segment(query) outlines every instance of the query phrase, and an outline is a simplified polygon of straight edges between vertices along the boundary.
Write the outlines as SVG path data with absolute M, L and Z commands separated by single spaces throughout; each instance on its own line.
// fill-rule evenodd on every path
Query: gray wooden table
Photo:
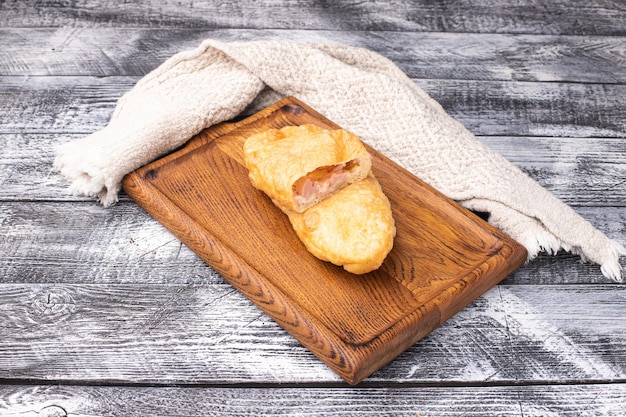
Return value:
M 568 254 L 543 255 L 513 274 L 356 388 L 346 384 L 124 195 L 115 207 L 104 209 L 91 199 L 68 196 L 64 180 L 51 170 L 55 146 L 104 128 L 118 98 L 147 73 L 176 52 L 192 48 L 208 37 L 225 40 L 280 39 L 342 43 L 370 48 L 390 58 L 469 129 L 610 236 L 626 245 L 626 3 L 622 0 L 503 0 L 331 2 L 311 0 L 222 2 L 144 1 L 142 6 L 127 2 L 80 0 L 70 2 L 0 1 L 0 416 L 150 416 L 154 415 L 273 416 L 626 416 L 626 286 L 604 278 L 597 267 Z

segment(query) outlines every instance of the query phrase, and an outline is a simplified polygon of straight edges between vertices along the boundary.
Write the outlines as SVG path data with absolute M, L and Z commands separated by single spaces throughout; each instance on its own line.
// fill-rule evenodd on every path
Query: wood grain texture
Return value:
M 626 160 L 626 141 L 622 138 L 584 138 L 506 137 L 490 136 L 479 139 L 492 149 L 499 153 L 565 202 L 573 206 L 587 205 L 620 207 L 626 204 L 626 196 L 621 192 L 626 190 L 626 175 L 624 164 Z
M 58 2 L 0 0 L 0 265 L 0 416 L 92 415 L 266 415 L 523 416 L 625 416 L 624 286 L 610 282 L 596 267 L 571 254 L 543 255 L 521 268 L 355 388 L 345 386 L 337 376 L 125 195 L 119 204 L 105 211 L 90 199 L 66 196 L 64 180 L 50 170 L 55 145 L 103 128 L 120 96 L 173 53 L 194 47 L 207 37 L 228 40 L 279 39 L 343 43 L 372 49 L 390 58 L 492 148 L 503 154 L 610 236 L 626 245 L 624 114 L 625 5 L 619 0 L 559 0 L 542 4 L 528 0 L 504 0 L 327 2 L 315 0 L 167 1 L 120 2 L 83 0 Z
M 620 98 L 626 95 L 626 84 L 529 83 L 522 82 L 443 80 L 416 80 L 417 84 L 442 105 L 449 114 L 461 122 L 475 135 L 486 136 L 610 137 L 626 138 L 626 111 Z M 31 77 L 30 78 L 0 77 L 0 133 L 13 133 L 17 132 L 80 133 L 88 134 L 105 126 L 114 110 L 117 100 L 138 81 L 140 77 Z
M 312 123 L 325 128 L 336 129 L 336 125 L 294 98 L 288 97 L 239 122 L 211 127 L 191 140 L 189 145 L 126 176 L 123 182 L 124 190 L 145 209 L 252 301 L 349 383 L 357 384 L 420 339 L 520 266 L 527 257 L 526 249 L 488 225 L 372 149 L 372 170 L 390 201 L 397 231 L 393 248 L 380 268 L 372 273 L 356 276 L 314 258 L 303 248 L 284 215 L 266 198 L 251 186 L 243 161 L 243 143 L 248 136 L 272 128 Z
M 607 89 L 613 90 L 613 85 L 601 84 L 520 83 L 447 81 L 419 81 L 418 84 L 450 113 L 475 134 L 488 136 L 512 134 L 530 136 L 587 137 L 624 137 L 626 130 L 626 110 L 619 98 L 622 90 L 626 90 L 625 86 L 615 84 L 615 90 L 607 94 Z M 521 110 L 523 117 L 519 118 Z
M 499 81 L 559 81 L 614 84 L 626 82 L 626 42 L 620 37 L 604 36 L 584 37 L 576 36 L 484 34 L 453 33 L 390 32 L 314 30 L 227 30 L 211 31 L 173 28 L 165 30 L 159 29 L 79 28 L 64 27 L 33 29 L 0 29 L 0 39 L 6 40 L 6 47 L 0 57 L 0 75 L 70 76 L 143 76 L 179 51 L 192 49 L 208 38 L 226 41 L 275 40 L 288 38 L 295 42 L 337 43 L 368 48 L 389 58 L 413 79 L 447 79 Z
M 600 384 L 583 386 L 478 387 L 411 387 L 352 389 L 294 388 L 287 387 L 267 388 L 229 388 L 131 387 L 21 386 L 9 385 L 0 387 L 0 396 L 10 400 L 0 404 L 0 414 L 12 417 L 41 417 L 40 411 L 62 408 L 70 416 L 101 415 L 123 415 L 129 417 L 152 415 L 194 416 L 199 414 L 220 417 L 234 417 L 256 415 L 271 417 L 299 416 L 324 417 L 353 416 L 444 417 L 519 417 L 542 416 L 577 417 L 585 416 L 622 417 L 624 408 L 621 402 L 626 392 L 625 384 Z
M 624 35 L 623 22 L 626 16 L 623 3 L 618 0 L 596 0 L 591 4 L 583 0 L 560 0 L 540 5 L 530 2 L 486 0 L 465 0 L 458 2 L 408 2 L 400 0 L 363 2 L 351 0 L 336 3 L 316 0 L 292 0 L 280 2 L 251 0 L 232 2 L 163 1 L 153 0 L 140 3 L 112 3 L 103 8 L 100 2 L 92 0 L 81 0 L 59 7 L 55 4 L 38 3 L 34 0 L 22 1 L 14 0 L 2 2 L 2 11 L 6 24 L 13 27 L 70 26 L 161 27 L 235 28 L 328 29 L 345 31 L 360 30 L 424 31 L 441 32 L 534 33 L 590 35 Z
M 4 381 L 20 380 L 67 384 L 178 384 L 191 386 L 244 384 L 341 385 L 341 379 L 230 285 L 222 282 L 211 284 L 63 284 L 0 284 L 0 379 Z M 626 297 L 625 288 L 606 285 L 500 285 L 481 296 L 434 331 L 363 382 L 363 387 L 399 385 L 500 385 L 523 384 L 527 381 L 549 384 L 573 384 L 619 382 L 626 380 L 626 336 L 623 331 L 623 307 Z

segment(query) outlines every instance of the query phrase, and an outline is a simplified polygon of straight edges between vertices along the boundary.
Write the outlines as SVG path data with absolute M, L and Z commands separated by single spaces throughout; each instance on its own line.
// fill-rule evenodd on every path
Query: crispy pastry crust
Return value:
M 366 177 L 371 167 L 371 157 L 357 136 L 347 131 L 340 129 L 330 131 L 314 125 L 288 126 L 281 129 L 272 129 L 250 136 L 246 141 L 244 147 L 244 158 L 250 179 L 254 186 L 264 192 L 284 211 L 302 212 L 347 185 Z
M 395 225 L 389 202 L 376 179 L 370 175 L 366 179 L 354 183 L 302 213 L 288 212 L 289 220 L 300 239 L 305 245 L 308 251 L 318 258 L 343 267 L 348 271 L 359 275 L 379 268 L 392 248 L 395 234 Z
M 359 139 L 353 134 L 341 129 L 329 131 L 315 125 L 301 125 L 268 130 L 251 136 L 244 143 L 244 159 L 252 184 L 270 197 L 276 206 L 286 213 L 296 233 L 309 252 L 318 258 L 340 266 L 353 274 L 362 274 L 378 269 L 392 248 L 396 230 L 389 201 L 371 172 L 371 157 Z

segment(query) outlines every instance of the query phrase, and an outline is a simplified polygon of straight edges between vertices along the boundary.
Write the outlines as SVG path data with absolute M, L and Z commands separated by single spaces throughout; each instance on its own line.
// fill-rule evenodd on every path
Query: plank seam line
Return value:
M 326 389 L 330 388 L 341 389 L 345 388 L 352 389 L 403 388 L 492 388 L 503 387 L 515 388 L 549 386 L 593 386 L 622 385 L 626 384 L 626 378 L 611 380 L 561 380 L 509 381 L 473 382 L 453 381 L 441 383 L 429 382 L 364 381 L 355 387 L 343 382 L 330 381 L 325 383 L 301 382 L 287 382 L 265 383 L 261 382 L 201 383 L 186 383 L 174 382 L 154 383 L 146 382 L 96 381 L 60 380 L 20 379 L 4 378 L 0 380 L 0 386 L 18 385 L 27 386 L 55 386 L 78 387 L 116 387 L 139 388 L 194 388 L 198 389 L 207 388 L 252 389 L 277 388 Z

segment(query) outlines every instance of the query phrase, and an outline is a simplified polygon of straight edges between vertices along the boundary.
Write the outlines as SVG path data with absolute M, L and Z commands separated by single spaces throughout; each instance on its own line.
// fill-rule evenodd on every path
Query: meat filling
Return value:
M 296 204 L 302 207 L 321 200 L 339 190 L 349 183 L 351 175 L 351 171 L 358 166 L 358 162 L 355 160 L 345 163 L 336 165 L 320 167 L 302 177 L 295 182 L 293 186 L 294 198 Z

